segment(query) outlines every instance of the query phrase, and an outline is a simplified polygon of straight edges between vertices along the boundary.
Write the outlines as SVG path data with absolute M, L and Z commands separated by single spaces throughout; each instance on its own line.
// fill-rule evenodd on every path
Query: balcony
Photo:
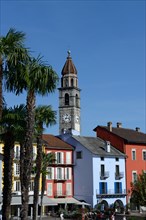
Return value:
M 100 179 L 103 180 L 108 178 L 109 176 L 109 172 L 108 171 L 106 172 L 100 172 Z
M 54 180 L 54 182 L 64 182 L 68 179 L 61 177 L 61 178 L 55 177 Z
M 54 167 L 68 167 L 76 165 L 74 164 L 70 161 L 71 162 L 68 161 L 64 162 L 66 161 L 60 162 L 55 161 L 54 163 L 49 164 L 49 166 Z
M 118 198 L 122 197 L 124 197 L 128 194 L 126 194 L 126 189 L 116 189 L 116 191 L 113 189 L 107 189 L 109 190 L 103 189 L 96 189 L 96 197 L 99 198 L 115 198 L 120 197 Z
M 66 192 L 58 191 L 57 190 L 54 194 L 54 197 L 57 198 L 65 198 L 66 196 Z
M 115 179 L 118 180 L 123 178 L 124 176 L 124 172 L 117 172 L 119 173 L 115 173 Z

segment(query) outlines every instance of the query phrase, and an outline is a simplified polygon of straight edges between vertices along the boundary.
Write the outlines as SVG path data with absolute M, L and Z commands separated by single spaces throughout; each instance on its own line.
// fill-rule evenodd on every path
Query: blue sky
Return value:
M 145 1 L 141 0 L 103 1 L 93 0 L 67 1 L 33 0 L 27 1 L 19 0 L 1 0 L 0 5 L 0 34 L 5 35 L 11 27 L 15 28 L 26 33 L 26 45 L 32 49 L 34 57 L 41 53 L 44 58 L 54 69 L 61 78 L 61 71 L 66 60 L 67 54 L 67 50 L 71 50 L 71 55 L 74 63 L 78 71 L 79 87 L 81 90 L 81 135 L 88 136 L 95 136 L 94 128 L 98 125 L 106 125 L 108 121 L 112 121 L 115 127 L 117 122 L 122 122 L 123 127 L 135 129 L 135 127 L 140 127 L 141 131 L 146 132 L 146 99 L 145 52 L 145 41 L 146 37 L 145 22 Z M 42 104 L 52 105 L 53 109 L 56 110 L 58 116 L 59 94 L 57 89 L 56 92 L 45 97 L 37 96 L 37 105 Z M 5 99 L 9 106 L 13 106 L 21 103 L 25 103 L 25 94 L 18 97 L 5 92 Z M 59 131 L 58 122 L 57 125 L 48 128 L 45 132 L 57 135 Z

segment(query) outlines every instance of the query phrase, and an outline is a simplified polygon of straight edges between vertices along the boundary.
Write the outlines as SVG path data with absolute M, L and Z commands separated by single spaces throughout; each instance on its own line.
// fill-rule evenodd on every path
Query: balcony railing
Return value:
M 115 179 L 118 180 L 124 177 L 124 172 L 117 172 L 119 173 L 115 173 Z
M 100 179 L 103 180 L 109 177 L 109 172 L 107 171 L 105 172 L 100 172 Z
M 113 189 L 107 189 L 109 190 L 103 189 L 96 189 L 96 195 L 99 196 L 103 196 L 107 195 L 105 196 L 119 195 L 126 195 L 126 189 L 115 189 L 117 190 Z
M 56 177 L 55 176 L 54 181 L 61 182 L 63 182 L 67 180 L 67 178 L 63 177 Z
M 49 164 L 49 166 L 56 166 L 54 167 L 59 166 L 74 166 L 75 164 L 70 161 L 71 162 L 67 161 L 62 161 L 60 162 L 56 161 L 53 163 Z
M 54 193 L 54 197 L 59 198 L 63 198 L 67 196 L 67 193 L 64 191 L 65 192 L 61 191 L 57 191 Z

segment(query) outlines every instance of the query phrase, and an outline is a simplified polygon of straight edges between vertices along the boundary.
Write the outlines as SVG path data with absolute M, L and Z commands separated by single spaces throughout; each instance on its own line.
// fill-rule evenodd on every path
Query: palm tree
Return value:
M 30 58 L 29 61 L 21 63 L 19 66 L 18 64 L 15 74 L 11 74 L 7 75 L 7 79 L 6 83 L 8 91 L 12 91 L 17 94 L 21 93 L 24 89 L 27 91 L 26 106 L 27 113 L 26 118 L 26 134 L 24 140 L 24 144 L 21 148 L 20 155 L 20 160 L 21 162 L 20 167 L 21 189 L 22 206 L 21 209 L 21 220 L 28 220 L 28 209 L 29 193 L 29 189 L 32 166 L 33 152 L 33 147 L 32 145 L 34 132 L 35 118 L 35 104 L 36 94 L 45 95 L 49 93 L 54 92 L 56 88 L 58 80 L 58 76 L 51 66 L 48 66 L 44 63 L 42 61 L 40 57 L 36 58 Z
M 41 186 L 42 184 L 41 189 L 41 197 L 40 208 L 41 206 L 40 215 L 40 220 L 42 219 L 42 211 L 43 199 L 45 190 L 46 182 L 46 175 L 48 174 L 47 167 L 51 164 L 55 162 L 55 153 L 49 153 L 47 154 L 43 152 L 42 155 L 42 166 L 41 170 L 42 176 L 42 181 Z
M 0 36 L 0 121 L 2 116 L 3 100 L 3 91 L 2 87 L 3 81 L 3 76 L 4 74 L 6 78 L 5 72 L 6 73 L 8 74 L 11 71 L 16 71 L 16 67 L 18 63 L 20 64 L 22 61 L 28 59 L 27 54 L 28 54 L 28 50 L 25 48 L 23 43 L 25 38 L 25 34 L 22 32 L 14 30 L 16 29 L 10 28 L 6 36 Z
M 13 51 L 14 55 L 12 57 L 13 59 L 8 60 L 7 64 L 7 68 L 5 72 L 5 83 L 7 91 L 13 92 L 17 95 L 21 94 L 24 90 L 27 92 L 26 103 L 26 109 L 27 113 L 26 118 L 26 133 L 23 146 L 21 147 L 20 156 L 20 163 L 21 161 L 20 167 L 21 189 L 21 196 L 22 200 L 21 215 L 22 220 L 28 220 L 28 211 L 29 193 L 29 189 L 31 173 L 32 165 L 33 153 L 33 149 L 32 145 L 34 132 L 35 114 L 35 102 L 36 94 L 45 95 L 49 93 L 54 92 L 56 88 L 58 80 L 58 76 L 51 66 L 45 64 L 40 57 L 36 59 L 29 56 L 27 50 L 22 47 L 18 47 L 18 49 Z M 16 61 L 18 60 L 13 58 L 19 58 L 17 63 Z M 17 51 L 23 53 L 18 53 L 17 57 Z
M 34 194 L 33 211 L 33 220 L 35 220 L 37 219 L 38 209 L 38 205 L 39 187 L 40 189 L 39 184 L 41 171 L 42 159 L 42 144 L 43 146 L 42 140 L 42 136 L 44 129 L 43 125 L 44 125 L 45 123 L 46 127 L 56 124 L 56 111 L 53 111 L 51 106 L 38 106 L 35 111 L 35 118 L 36 130 L 37 146 L 37 150 L 36 167 L 36 173 L 34 181 Z
M 6 109 L 8 108 L 3 109 L 2 119 L 1 119 L 0 123 L 1 133 L 0 137 L 4 144 L 4 182 L 3 180 L 4 185 L 3 190 L 3 203 L 2 210 L 3 220 L 8 220 L 10 216 L 11 207 L 11 203 L 12 183 L 13 164 L 14 152 L 14 147 L 15 141 L 20 140 L 20 134 L 22 134 L 24 130 L 25 124 L 25 109 L 24 105 L 19 105 L 21 106 L 15 106 L 17 107 Z M 21 138 L 22 140 L 22 135 Z

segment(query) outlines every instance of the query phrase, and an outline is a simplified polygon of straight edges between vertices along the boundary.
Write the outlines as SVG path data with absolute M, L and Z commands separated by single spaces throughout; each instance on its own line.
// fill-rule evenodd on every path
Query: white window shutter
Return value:
M 71 173 L 72 169 L 70 167 L 69 169 L 69 177 L 70 181 L 71 179 L 72 174 Z
M 64 169 L 65 175 L 65 179 L 67 179 L 67 168 Z
M 14 191 L 16 191 L 16 181 L 14 181 Z
M 64 154 L 65 153 L 61 152 L 61 163 L 64 164 Z
M 66 164 L 71 164 L 71 152 L 66 152 Z
M 71 189 L 71 183 L 67 183 L 66 185 L 66 189 L 67 193 L 68 196 L 72 194 Z
M 16 177 L 16 163 L 14 163 L 14 174 Z
M 64 168 L 61 168 L 62 178 L 63 180 L 64 178 Z
M 48 183 L 47 186 L 47 192 L 48 196 L 52 196 L 52 191 L 53 187 L 52 183 Z

